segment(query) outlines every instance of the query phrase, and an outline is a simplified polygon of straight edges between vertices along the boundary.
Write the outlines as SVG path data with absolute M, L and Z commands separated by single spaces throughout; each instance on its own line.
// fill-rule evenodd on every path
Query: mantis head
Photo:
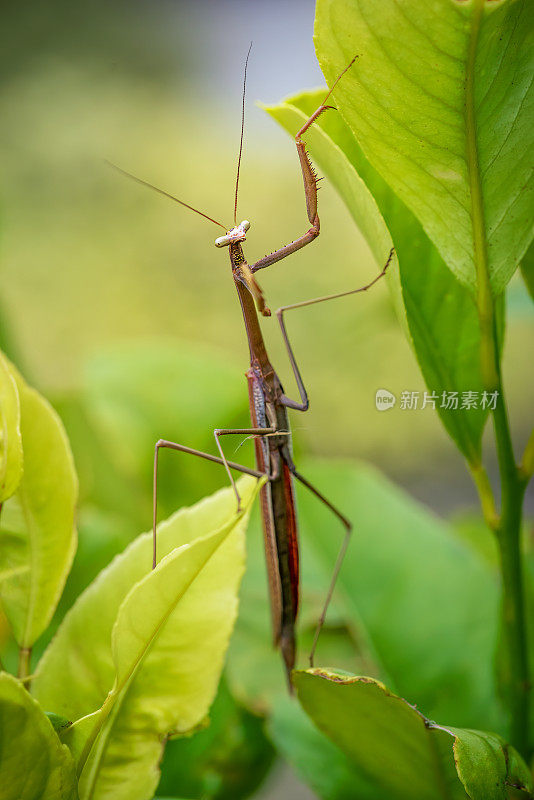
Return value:
M 230 230 L 223 236 L 219 237 L 215 240 L 215 246 L 220 248 L 221 247 L 228 246 L 232 243 L 246 241 L 246 233 L 249 229 L 251 223 L 247 220 L 245 220 Z

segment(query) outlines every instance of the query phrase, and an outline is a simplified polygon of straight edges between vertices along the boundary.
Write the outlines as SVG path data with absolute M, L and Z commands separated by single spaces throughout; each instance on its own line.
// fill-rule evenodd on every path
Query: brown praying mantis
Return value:
M 228 247 L 232 274 L 242 311 L 250 355 L 250 366 L 246 373 L 248 387 L 251 428 L 217 428 L 214 432 L 219 457 L 161 438 L 155 445 L 153 481 L 153 567 L 157 562 L 157 511 L 158 457 L 161 449 L 166 448 L 203 458 L 224 466 L 236 497 L 238 513 L 240 509 L 240 497 L 231 470 L 267 479 L 260 491 L 260 498 L 274 643 L 281 651 L 289 685 L 291 690 L 291 674 L 296 658 L 296 639 L 295 630 L 299 601 L 299 558 L 295 496 L 293 480 L 299 481 L 333 512 L 344 528 L 345 532 L 323 608 L 317 625 L 310 655 L 312 666 L 317 643 L 351 534 L 352 524 L 333 504 L 298 471 L 293 461 L 288 409 L 304 412 L 309 408 L 308 395 L 288 337 L 284 320 L 284 312 L 366 291 L 384 275 L 393 257 L 392 250 L 382 271 L 368 284 L 359 288 L 283 306 L 276 313 L 300 398 L 296 400 L 286 396 L 281 382 L 268 357 L 258 315 L 270 316 L 262 291 L 255 278 L 255 273 L 287 257 L 316 239 L 320 231 L 317 200 L 317 176 L 302 138 L 322 113 L 333 107 L 326 105 L 337 83 L 354 62 L 355 57 L 338 77 L 328 92 L 323 102 L 296 133 L 295 140 L 303 178 L 307 215 L 311 226 L 303 235 L 252 264 L 246 261 L 242 246 L 251 224 L 246 219 L 237 225 L 237 204 L 244 129 L 246 78 L 250 47 L 245 62 L 242 102 L 241 133 L 234 198 L 234 226 L 230 229 L 211 217 L 162 190 L 118 168 L 122 173 L 170 198 L 224 229 L 225 233 L 214 241 L 217 248 Z M 250 436 L 254 439 L 256 470 L 226 459 L 220 439 L 228 435 Z

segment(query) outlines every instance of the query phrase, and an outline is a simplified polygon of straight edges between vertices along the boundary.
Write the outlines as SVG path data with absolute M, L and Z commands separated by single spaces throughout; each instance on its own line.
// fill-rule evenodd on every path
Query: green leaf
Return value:
M 447 729 L 456 737 L 453 747 L 457 771 L 469 797 L 482 800 L 496 798 L 508 798 L 507 786 L 514 787 L 528 792 L 530 798 L 533 787 L 531 773 L 523 760 L 514 748 L 506 743 L 497 735 L 485 732 L 448 727 Z
M 498 633 L 499 592 L 492 567 L 459 538 L 453 529 L 368 465 L 348 462 L 315 462 L 301 465 L 302 473 L 352 521 L 354 531 L 338 580 L 335 597 L 345 604 L 347 620 L 360 620 L 384 668 L 384 673 L 373 676 L 384 678 L 393 689 L 417 704 L 426 715 L 466 727 L 479 726 L 504 732 L 504 722 L 496 690 L 493 662 Z M 326 576 L 330 576 L 337 556 L 342 532 L 336 518 L 308 492 L 301 490 L 298 495 L 302 539 L 312 546 Z M 315 664 L 324 664 L 320 640 Z
M 77 799 L 75 765 L 67 747 L 61 744 L 52 726 L 37 702 L 31 697 L 21 683 L 7 673 L 0 673 L 0 800 L 73 800 Z
M 24 456 L 24 472 L 16 493 L 4 504 L 0 520 L 1 558 L 0 568 L 19 571 L 2 582 L 1 591 L 3 605 L 19 647 L 30 648 L 49 623 L 59 600 L 76 548 L 76 535 L 74 517 L 78 488 L 71 450 L 61 421 L 48 402 L 15 372 L 20 401 L 22 441 Z
M 508 747 L 498 736 L 482 732 L 444 727 L 428 720 L 413 706 L 387 690 L 384 685 L 369 678 L 341 675 L 330 671 L 311 670 L 295 674 L 295 685 L 301 705 L 320 729 L 370 778 L 383 788 L 388 797 L 400 800 L 435 800 L 439 798 L 454 800 L 470 797 L 474 800 L 507 800 L 507 784 L 515 785 L 519 775 L 510 773 L 510 764 L 517 768 L 519 756 L 514 752 L 512 763 L 508 759 Z M 521 766 L 521 776 L 527 776 L 526 764 Z M 531 780 L 525 787 L 531 791 Z
M 155 791 L 164 738 L 171 732 L 188 732 L 203 720 L 215 695 L 225 653 L 237 609 L 237 591 L 244 566 L 244 532 L 249 512 L 236 517 L 234 492 L 228 488 L 190 508 L 182 509 L 158 527 L 159 564 L 151 571 L 151 534 L 142 535 L 107 567 L 74 604 L 40 662 L 32 689 L 43 706 L 77 722 L 66 731 L 65 741 L 71 741 L 77 754 L 95 740 L 82 777 L 80 798 L 151 798 Z M 257 491 L 258 481 L 244 477 L 239 484 L 245 507 L 249 507 Z
M 530 243 L 533 231 L 531 213 L 532 173 L 529 155 L 533 150 L 532 101 L 532 60 L 534 53 L 529 9 L 527 0 L 488 2 L 477 0 L 469 3 L 439 0 L 423 4 L 415 0 L 398 3 L 393 0 L 319 0 L 316 17 L 315 40 L 319 63 L 330 85 L 355 55 L 360 57 L 334 91 L 335 104 L 349 124 L 369 161 L 416 216 L 455 276 L 473 292 L 489 277 L 495 296 L 504 289 Z
M 365 775 L 354 762 L 316 727 L 297 704 L 287 702 L 286 698 L 275 704 L 273 713 L 269 721 L 268 730 L 278 750 L 291 765 L 302 780 L 307 783 L 316 795 L 324 800 L 369 800 L 383 800 L 383 789 Z
M 480 341 L 478 315 L 471 294 L 455 279 L 414 215 L 395 194 L 365 157 L 349 127 L 338 113 L 329 112 L 322 115 L 305 135 L 313 159 L 338 191 L 354 220 L 366 238 L 378 264 L 383 264 L 391 246 L 395 246 L 398 261 L 401 297 L 397 285 L 397 278 L 390 281 L 401 322 L 408 325 L 408 336 L 412 343 L 429 392 L 437 394 L 436 409 L 449 434 L 468 460 L 477 463 L 480 457 L 481 438 L 487 412 L 479 408 L 466 410 L 447 408 L 443 400 L 444 393 L 457 392 L 461 402 L 462 392 L 471 391 L 482 393 L 483 387 L 480 371 Z M 324 100 L 324 89 L 294 96 L 278 106 L 265 109 L 292 135 Z
M 18 392 L 16 382 L 8 363 L 4 356 L 0 352 L 0 416 L 1 430 L 0 463 L 0 504 L 8 499 L 16 490 L 22 476 L 23 464 L 22 437 L 20 427 L 20 408 Z

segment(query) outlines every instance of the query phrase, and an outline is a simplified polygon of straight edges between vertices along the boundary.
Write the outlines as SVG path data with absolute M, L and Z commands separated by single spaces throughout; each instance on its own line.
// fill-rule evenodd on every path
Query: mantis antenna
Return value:
M 143 186 L 147 187 L 185 207 L 217 225 L 225 230 L 227 230 L 226 226 L 197 209 L 158 187 L 128 172 L 110 161 L 106 159 L 106 163 L 120 173 Z
M 244 70 L 244 74 L 242 98 L 242 109 L 241 130 L 239 151 L 238 158 L 236 179 L 234 205 L 234 225 L 237 225 L 238 185 L 239 187 L 240 168 L 242 155 L 244 134 L 245 110 L 245 102 L 246 84 L 247 70 L 249 58 L 252 47 L 252 42 L 251 42 L 247 53 Z

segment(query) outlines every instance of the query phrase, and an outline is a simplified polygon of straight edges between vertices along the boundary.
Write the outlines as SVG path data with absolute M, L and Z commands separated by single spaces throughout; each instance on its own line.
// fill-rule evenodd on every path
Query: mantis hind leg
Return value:
M 298 472 L 293 464 L 288 464 L 289 468 L 294 477 L 320 500 L 339 520 L 346 530 L 343 539 L 335 564 L 330 583 L 321 613 L 317 624 L 309 657 L 310 666 L 313 667 L 315 653 L 319 637 L 325 621 L 326 616 L 343 562 L 349 543 L 352 531 L 352 524 L 335 505 L 330 502 L 323 494 Z

